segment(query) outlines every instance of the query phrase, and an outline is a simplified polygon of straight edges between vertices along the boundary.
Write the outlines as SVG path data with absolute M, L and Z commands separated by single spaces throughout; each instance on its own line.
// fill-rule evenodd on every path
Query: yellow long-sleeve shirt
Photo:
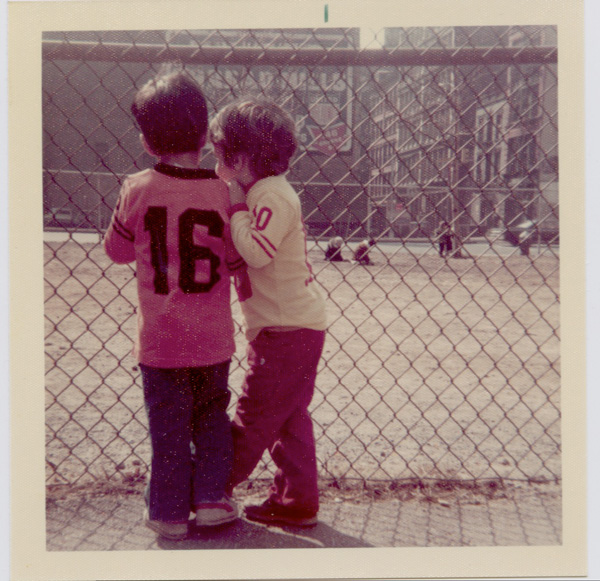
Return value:
M 325 330 L 327 325 L 324 298 L 314 278 L 307 254 L 306 233 L 302 218 L 300 199 L 284 175 L 262 178 L 247 191 L 246 204 L 238 204 L 231 209 L 231 231 L 234 245 L 247 264 L 252 295 L 241 303 L 246 325 L 247 336 L 251 339 L 264 327 L 286 327 Z

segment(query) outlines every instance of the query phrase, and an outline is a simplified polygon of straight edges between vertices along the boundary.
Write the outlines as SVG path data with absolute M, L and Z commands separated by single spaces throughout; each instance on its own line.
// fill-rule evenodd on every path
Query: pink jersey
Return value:
M 234 269 L 244 262 L 230 252 L 228 208 L 229 200 L 227 187 L 210 170 L 193 170 L 158 164 L 154 169 L 142 171 L 126 178 L 109 227 L 104 238 L 104 246 L 109 258 L 118 263 L 127 263 L 135 261 L 139 304 L 138 311 L 138 337 L 133 351 L 140 363 L 153 367 L 164 368 L 199 367 L 216 364 L 228 360 L 234 352 L 234 330 L 230 302 L 230 282 L 228 266 Z

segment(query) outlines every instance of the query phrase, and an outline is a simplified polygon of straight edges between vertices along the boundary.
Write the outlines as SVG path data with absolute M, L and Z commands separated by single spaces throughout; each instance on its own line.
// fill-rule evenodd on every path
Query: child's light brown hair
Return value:
M 198 151 L 205 145 L 208 126 L 208 115 L 206 101 L 199 85 L 190 75 L 181 70 L 167 71 L 147 82 L 137 93 L 130 109 L 146 141 L 153 153 L 157 155 L 178 154 Z
M 214 147 L 222 154 L 225 165 L 231 168 L 241 154 L 248 156 L 251 171 L 257 179 L 283 174 L 287 171 L 297 147 L 296 128 L 293 120 L 288 114 L 273 102 L 254 99 L 250 99 L 231 104 L 220 110 L 210 124 L 209 137 Z

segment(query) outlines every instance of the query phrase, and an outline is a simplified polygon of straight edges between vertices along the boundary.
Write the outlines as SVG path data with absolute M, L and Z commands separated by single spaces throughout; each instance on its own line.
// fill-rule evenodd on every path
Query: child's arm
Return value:
M 231 232 L 229 226 L 227 226 L 224 238 L 225 244 L 225 251 L 226 255 L 225 260 L 227 269 L 229 273 L 233 278 L 236 291 L 240 302 L 243 302 L 252 296 L 252 289 L 251 284 L 247 270 L 247 266 L 235 247 L 231 238 Z
M 235 273 L 246 265 L 243 259 L 235 247 L 235 246 L 231 237 L 231 231 L 229 226 L 226 226 L 224 235 L 225 253 L 225 263 L 230 276 L 235 274 Z
M 260 201 L 254 209 L 250 212 L 243 196 L 241 203 L 239 192 L 241 188 L 237 182 L 231 182 L 229 186 L 232 206 L 230 210 L 232 236 L 235 246 L 242 257 L 249 266 L 255 268 L 262 268 L 272 261 L 284 236 L 289 232 L 290 226 L 294 219 L 294 210 L 287 202 L 275 193 L 267 193 L 261 196 Z
M 129 263 L 135 261 L 135 248 L 134 244 L 135 238 L 134 234 L 127 225 L 126 204 L 126 199 L 128 190 L 126 182 L 120 192 L 118 201 L 113 213 L 110 224 L 103 239 L 103 246 L 108 256 L 115 262 L 121 264 Z

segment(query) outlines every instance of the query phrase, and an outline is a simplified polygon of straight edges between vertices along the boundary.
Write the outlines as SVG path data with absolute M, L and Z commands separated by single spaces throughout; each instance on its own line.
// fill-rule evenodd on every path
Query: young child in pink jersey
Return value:
M 195 522 L 199 526 L 212 526 L 231 522 L 238 517 L 237 505 L 224 493 L 230 475 L 233 449 L 230 421 L 226 411 L 229 403 L 228 372 L 234 349 L 234 328 L 230 304 L 230 280 L 228 268 L 244 264 L 229 240 L 228 189 L 212 170 L 199 169 L 199 157 L 206 140 L 208 126 L 207 107 L 201 89 L 191 77 L 181 71 L 151 79 L 137 94 L 131 109 L 140 129 L 143 147 L 159 161 L 154 167 L 129 176 L 124 183 L 103 243 L 108 256 L 117 263 L 135 262 L 138 293 L 138 335 L 134 350 L 140 364 L 152 450 L 151 474 L 146 493 L 146 524 L 162 536 L 179 540 L 187 535 L 190 512 L 196 512 Z
M 270 524 L 309 526 L 316 524 L 319 505 L 315 445 L 312 421 L 308 408 L 313 395 L 317 368 L 323 348 L 326 325 L 325 302 L 313 277 L 306 250 L 306 236 L 299 197 L 285 177 L 297 144 L 294 124 L 290 117 L 275 104 L 250 100 L 228 106 L 219 112 L 210 124 L 210 136 L 217 160 L 216 173 L 229 185 L 232 238 L 237 250 L 248 265 L 251 297 L 240 297 L 249 343 L 247 372 L 233 422 L 234 460 L 228 492 L 249 476 L 267 448 L 277 468 L 269 497 L 263 504 L 245 507 L 246 518 Z

